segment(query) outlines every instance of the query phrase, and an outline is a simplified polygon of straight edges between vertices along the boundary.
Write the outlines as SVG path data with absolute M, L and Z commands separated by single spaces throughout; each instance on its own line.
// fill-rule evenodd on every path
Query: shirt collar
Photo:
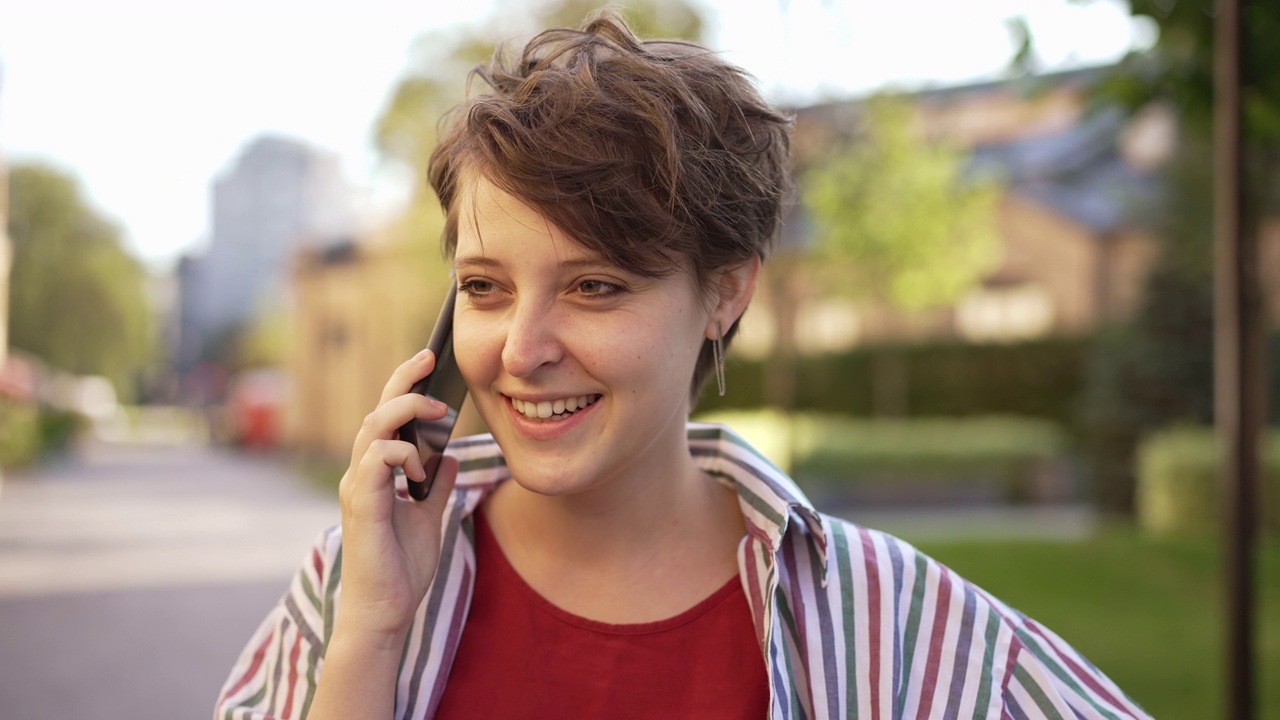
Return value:
M 687 428 L 690 450 L 698 467 L 736 490 L 748 532 L 766 544 L 772 554 L 776 555 L 794 517 L 798 517 L 804 525 L 799 529 L 812 544 L 822 559 L 824 585 L 826 578 L 827 534 L 823 518 L 792 479 L 740 436 L 726 426 L 716 424 L 688 423 Z M 456 486 L 463 517 L 467 517 L 501 483 L 511 477 L 500 449 L 491 435 L 479 435 L 450 442 L 449 452 L 460 460 L 460 472 Z

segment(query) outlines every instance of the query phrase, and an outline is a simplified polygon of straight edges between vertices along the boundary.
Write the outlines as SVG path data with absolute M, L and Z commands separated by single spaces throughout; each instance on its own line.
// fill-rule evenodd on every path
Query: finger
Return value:
M 385 403 L 395 397 L 409 393 L 414 383 L 426 377 L 434 369 L 435 361 L 434 353 L 427 349 L 423 349 L 414 356 L 397 367 L 384 387 L 379 404 Z
M 446 505 L 455 486 L 460 464 L 455 456 L 445 455 L 441 458 L 434 481 L 425 500 L 420 503 L 424 512 L 436 518 L 442 517 Z
M 397 396 L 383 403 L 364 418 L 353 445 L 352 456 L 353 464 L 365 455 L 373 442 L 380 439 L 398 439 L 399 428 L 414 419 L 430 421 L 445 417 L 450 411 L 445 404 L 433 398 L 411 393 Z
M 407 477 L 421 479 L 426 476 L 416 447 L 409 443 L 397 440 L 378 439 L 372 442 L 369 449 L 361 459 L 355 473 L 344 478 L 340 487 L 340 498 L 349 506 L 362 497 L 376 497 L 380 504 L 389 503 L 394 485 L 394 468 L 403 468 Z

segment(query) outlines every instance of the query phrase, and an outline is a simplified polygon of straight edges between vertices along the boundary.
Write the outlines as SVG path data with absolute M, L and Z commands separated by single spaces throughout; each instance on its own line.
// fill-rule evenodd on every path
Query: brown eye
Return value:
M 459 292 L 471 296 L 482 296 L 493 292 L 494 288 L 493 283 L 483 280 L 474 279 L 465 281 L 459 285 Z
M 600 280 L 584 280 L 579 283 L 578 288 L 582 294 L 595 297 L 608 297 L 623 291 L 623 289 L 620 285 Z

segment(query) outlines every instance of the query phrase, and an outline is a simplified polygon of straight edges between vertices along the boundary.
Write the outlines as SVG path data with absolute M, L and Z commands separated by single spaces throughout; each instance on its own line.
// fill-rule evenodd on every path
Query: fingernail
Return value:
M 416 360 L 424 359 L 429 352 L 430 352 L 429 348 L 424 348 L 418 352 L 414 357 L 415 361 Z

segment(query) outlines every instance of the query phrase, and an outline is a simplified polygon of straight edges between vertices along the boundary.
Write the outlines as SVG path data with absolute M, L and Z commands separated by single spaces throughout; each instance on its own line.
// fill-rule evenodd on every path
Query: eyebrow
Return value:
M 454 264 L 455 270 L 464 269 L 478 269 L 501 268 L 504 264 L 495 258 L 484 256 L 470 256 L 456 259 Z M 602 259 L 590 258 L 578 258 L 561 261 L 558 265 L 562 269 L 616 269 L 614 265 Z

